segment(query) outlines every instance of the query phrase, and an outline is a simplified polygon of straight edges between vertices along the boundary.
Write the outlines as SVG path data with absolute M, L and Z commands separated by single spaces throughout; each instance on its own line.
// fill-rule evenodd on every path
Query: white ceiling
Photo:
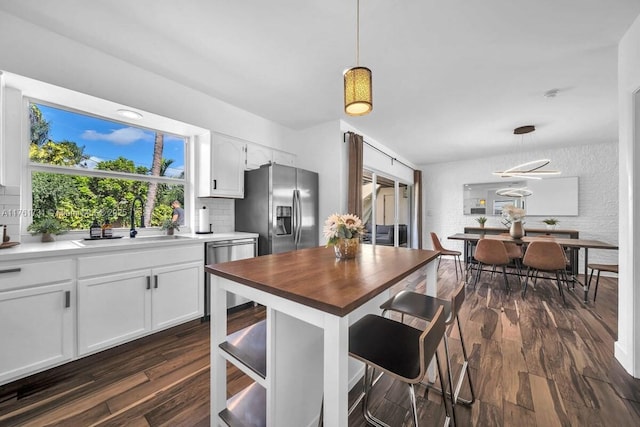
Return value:
M 355 0 L 192 0 L 188 1 L 148 0 L 55 0 L 1 1 L 0 9 L 85 44 L 291 128 L 300 129 L 340 118 L 418 165 L 501 153 L 514 148 L 513 128 L 530 123 L 536 126 L 535 148 L 617 141 L 617 42 L 640 12 L 640 0 L 619 0 L 361 0 L 360 62 L 373 70 L 374 111 L 367 116 L 352 118 L 342 112 L 342 71 L 355 64 Z M 560 90 L 556 98 L 544 98 L 545 91 L 556 88 Z

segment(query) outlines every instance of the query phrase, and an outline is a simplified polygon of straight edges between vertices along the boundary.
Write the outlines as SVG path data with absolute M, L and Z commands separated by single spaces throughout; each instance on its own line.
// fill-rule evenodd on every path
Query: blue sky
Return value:
M 85 146 L 84 153 L 92 158 L 87 163 L 89 167 L 102 160 L 113 160 L 120 156 L 133 160 L 137 166 L 145 166 L 150 169 L 153 155 L 154 139 L 154 132 L 144 129 L 63 110 L 43 105 L 37 104 L 42 113 L 44 119 L 50 124 L 49 137 L 54 141 L 73 141 L 79 146 Z M 169 176 L 179 175 L 184 169 L 184 139 L 165 134 L 164 143 L 163 158 L 174 160 L 167 174 Z

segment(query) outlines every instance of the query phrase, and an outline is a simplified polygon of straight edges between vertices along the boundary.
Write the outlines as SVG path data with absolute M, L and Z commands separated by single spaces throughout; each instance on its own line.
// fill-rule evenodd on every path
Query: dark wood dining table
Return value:
M 451 240 L 460 240 L 471 243 L 474 243 L 483 238 L 503 241 L 523 245 L 535 241 L 544 241 L 553 240 L 561 246 L 573 250 L 577 250 L 584 249 L 584 279 L 582 283 L 575 274 L 572 279 L 583 286 L 584 294 L 584 302 L 586 305 L 588 298 L 588 294 L 589 288 L 587 279 L 588 263 L 588 253 L 589 249 L 598 249 L 617 250 L 619 246 L 596 240 L 588 239 L 575 239 L 567 238 L 547 237 L 525 236 L 520 239 L 515 239 L 507 235 L 477 234 L 461 233 L 457 233 L 447 237 Z

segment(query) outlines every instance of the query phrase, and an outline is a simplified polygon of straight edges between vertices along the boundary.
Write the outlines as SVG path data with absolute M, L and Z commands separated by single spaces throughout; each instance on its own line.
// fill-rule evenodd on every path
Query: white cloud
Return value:
M 88 130 L 84 131 L 81 137 L 88 140 L 105 141 L 120 145 L 126 145 L 140 140 L 147 141 L 153 140 L 153 136 L 140 129 L 131 127 L 121 128 L 107 133 L 101 133 L 94 130 Z

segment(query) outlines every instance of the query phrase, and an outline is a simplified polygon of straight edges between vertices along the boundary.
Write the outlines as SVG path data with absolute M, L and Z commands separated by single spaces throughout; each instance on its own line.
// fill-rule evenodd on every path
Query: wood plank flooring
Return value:
M 640 381 L 630 377 L 613 358 L 613 349 L 617 328 L 617 279 L 601 277 L 597 303 L 581 304 L 582 291 L 566 292 L 567 306 L 562 305 L 554 282 L 542 280 L 522 300 L 519 283 L 511 276 L 512 292 L 505 292 L 501 277 L 484 274 L 476 290 L 466 286 L 466 300 L 460 315 L 478 400 L 470 407 L 456 406 L 459 426 L 640 426 Z M 209 426 L 209 407 L 209 324 L 195 321 L 0 387 L 0 426 Z M 374 389 L 371 401 L 372 412 L 392 426 L 411 426 L 408 393 L 404 385 L 383 377 Z M 440 396 L 419 385 L 418 408 L 422 425 L 441 425 L 445 416 Z M 229 330 L 235 331 L 264 318 L 264 309 L 252 308 L 229 316 Z M 443 261 L 439 273 L 440 297 L 448 298 L 457 285 L 452 263 Z M 230 396 L 244 388 L 252 382 L 229 364 L 228 376 Z M 452 328 L 450 341 L 455 374 L 460 368 L 462 359 L 457 328 Z M 349 418 L 349 426 L 366 426 L 358 407 Z M 461 395 L 470 396 L 466 384 Z M 352 400 L 358 393 L 357 389 L 351 393 Z

